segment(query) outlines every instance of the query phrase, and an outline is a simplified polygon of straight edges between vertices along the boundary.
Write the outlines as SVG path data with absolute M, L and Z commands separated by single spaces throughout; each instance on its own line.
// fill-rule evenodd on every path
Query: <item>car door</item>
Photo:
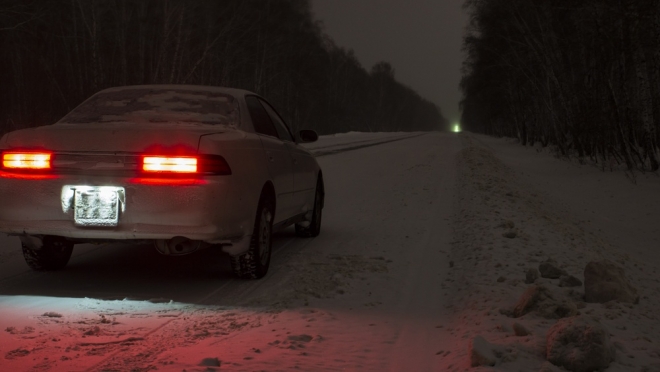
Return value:
M 254 128 L 260 139 L 265 152 L 268 170 L 274 186 L 277 200 L 276 202 L 275 223 L 280 222 L 291 217 L 294 212 L 293 209 L 294 177 L 293 164 L 288 145 L 280 139 L 277 131 L 270 117 L 256 96 L 247 96 L 246 101 L 249 113 L 253 123 Z
M 293 205 L 294 209 L 294 213 L 303 213 L 313 208 L 314 199 L 316 184 L 316 164 L 315 160 L 311 154 L 296 144 L 288 127 L 284 121 L 270 104 L 265 101 L 261 100 L 263 106 L 269 115 L 278 132 L 279 136 L 288 147 L 293 161 L 294 183 Z

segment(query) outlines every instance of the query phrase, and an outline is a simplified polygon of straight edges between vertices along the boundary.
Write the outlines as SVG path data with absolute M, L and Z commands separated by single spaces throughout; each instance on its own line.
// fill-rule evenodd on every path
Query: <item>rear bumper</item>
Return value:
M 6 234 L 15 235 L 52 235 L 78 239 L 101 240 L 107 239 L 126 240 L 134 240 L 170 239 L 176 236 L 182 236 L 194 240 L 199 240 L 212 242 L 230 240 L 229 238 L 219 239 L 217 235 L 217 229 L 214 225 L 196 226 L 139 224 L 131 224 L 121 223 L 115 228 L 104 228 L 81 227 L 75 226 L 73 221 L 47 221 L 43 220 L 25 221 L 10 221 L 0 220 L 0 230 Z
M 213 176 L 202 179 L 159 179 L 76 176 L 38 176 L 18 175 L 0 172 L 0 231 L 8 234 L 53 235 L 81 239 L 169 239 L 178 236 L 215 243 L 224 242 L 250 234 L 254 217 L 247 212 L 253 210 L 251 201 L 241 197 L 229 176 Z M 61 198 L 62 188 L 68 185 L 95 186 L 116 186 L 125 188 L 125 206 L 119 217 L 118 225 L 111 227 L 87 227 L 75 226 L 73 210 L 64 211 Z

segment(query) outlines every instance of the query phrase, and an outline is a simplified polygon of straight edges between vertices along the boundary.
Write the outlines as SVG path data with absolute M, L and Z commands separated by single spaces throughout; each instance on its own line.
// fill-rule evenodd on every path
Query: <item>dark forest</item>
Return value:
M 308 0 L 234 0 L 212 1 L 156 0 L 0 0 L 0 45 L 4 56 L 0 61 L 0 120 L 2 132 L 28 127 L 52 124 L 92 94 L 107 87 L 142 84 L 190 84 L 241 88 L 260 93 L 275 105 L 294 130 L 309 128 L 324 134 L 349 131 L 408 131 L 444 129 L 447 123 L 436 106 L 396 80 L 392 66 L 386 62 L 378 63 L 368 71 L 361 66 L 351 51 L 336 45 L 323 31 L 322 26 L 313 16 Z
M 464 98 L 461 104 L 463 112 L 462 123 L 469 130 L 499 136 L 517 137 L 523 145 L 551 145 L 560 156 L 576 156 L 599 163 L 604 168 L 619 163 L 631 170 L 657 170 L 660 131 L 660 2 L 653 0 L 626 1 L 622 0 L 548 0 L 540 1 L 518 0 L 469 0 L 464 4 L 472 20 L 464 44 L 467 56 L 462 83 Z

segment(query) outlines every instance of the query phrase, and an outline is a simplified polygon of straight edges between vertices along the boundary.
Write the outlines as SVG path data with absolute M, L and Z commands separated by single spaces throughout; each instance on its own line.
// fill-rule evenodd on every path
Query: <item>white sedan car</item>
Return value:
M 10 132 L 0 139 L 2 162 L 0 173 L 0 232 L 19 236 L 27 264 L 34 270 L 51 270 L 63 268 L 70 258 L 74 243 L 153 242 L 160 253 L 171 255 L 185 254 L 207 247 L 219 247 L 230 255 L 233 272 L 241 278 L 262 278 L 270 264 L 272 231 L 294 224 L 299 236 L 317 236 L 320 231 L 324 194 L 323 176 L 316 158 L 299 144 L 319 138 L 313 130 L 302 130 L 294 137 L 274 108 L 263 98 L 249 91 L 225 88 L 178 85 L 147 85 L 106 89 L 92 96 L 55 124 Z

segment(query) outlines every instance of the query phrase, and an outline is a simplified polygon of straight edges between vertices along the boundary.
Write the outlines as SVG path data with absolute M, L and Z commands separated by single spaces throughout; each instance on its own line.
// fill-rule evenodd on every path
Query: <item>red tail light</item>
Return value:
M 142 170 L 146 172 L 189 173 L 197 173 L 198 168 L 197 165 L 197 157 L 176 157 L 154 156 L 144 156 L 142 164 Z
M 231 175 L 231 169 L 223 157 L 216 155 L 186 156 L 166 156 L 151 155 L 142 157 L 142 171 L 148 173 L 183 174 L 202 174 Z
M 9 170 L 47 170 L 51 169 L 51 154 L 43 152 L 3 152 L 2 157 L 2 168 Z

